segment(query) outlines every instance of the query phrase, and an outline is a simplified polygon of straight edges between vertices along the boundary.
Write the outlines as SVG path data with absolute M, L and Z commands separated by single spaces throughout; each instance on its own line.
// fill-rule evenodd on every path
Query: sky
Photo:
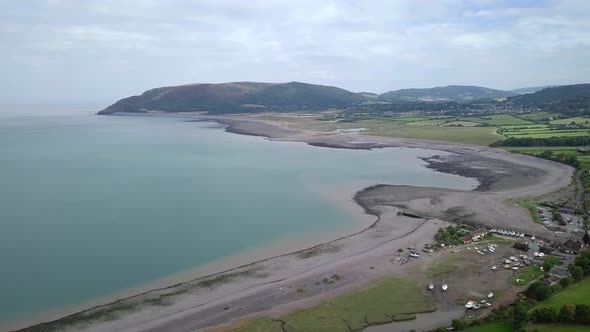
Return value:
M 214 0 L 21 0 L 0 0 L 0 103 L 113 101 L 154 87 L 192 83 L 244 81 L 279 82 L 297 81 L 336 86 L 357 92 L 364 91 L 380 93 L 401 88 L 442 86 L 451 84 L 478 85 L 501 89 L 586 82 L 590 82 L 590 0 L 474 0 L 470 1 L 452 0 L 357 0 L 250 0 L 246 1 Z

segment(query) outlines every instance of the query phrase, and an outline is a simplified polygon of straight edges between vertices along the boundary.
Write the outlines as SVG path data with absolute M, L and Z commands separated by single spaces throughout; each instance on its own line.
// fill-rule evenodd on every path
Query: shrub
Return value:
M 575 306 L 575 322 L 581 324 L 590 324 L 590 306 L 583 304 L 579 304 Z
M 535 299 L 539 301 L 542 301 L 550 297 L 553 293 L 552 288 L 547 284 L 543 282 L 535 282 L 529 286 L 525 292 L 525 295 L 530 298 Z
M 456 320 L 452 320 L 452 327 L 456 330 L 464 330 L 468 328 L 469 326 L 468 322 L 467 322 L 464 320 L 458 319 L 454 319 Z
M 570 268 L 570 272 L 573 279 L 577 282 L 582 280 L 584 276 L 584 272 L 581 266 L 573 266 Z
M 557 321 L 558 317 L 558 312 L 556 308 L 554 307 L 546 307 L 542 308 L 540 308 L 533 310 L 531 314 L 531 319 L 536 323 L 552 323 Z
M 570 323 L 574 321 L 575 317 L 575 306 L 570 304 L 566 304 L 561 307 L 558 318 L 559 322 L 566 323 Z
M 566 288 L 573 284 L 575 281 L 574 279 L 570 277 L 565 277 L 567 278 L 563 278 L 559 281 L 561 286 L 564 288 Z
M 562 291 L 563 290 L 563 286 L 562 285 L 558 283 L 559 284 L 556 284 L 552 286 L 551 287 L 550 285 L 551 289 L 552 294 L 555 294 Z

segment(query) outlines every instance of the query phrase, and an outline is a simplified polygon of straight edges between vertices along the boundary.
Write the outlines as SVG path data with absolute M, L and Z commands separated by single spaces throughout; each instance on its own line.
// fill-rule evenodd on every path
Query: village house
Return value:
M 552 286 L 553 285 L 557 284 L 562 279 L 571 276 L 570 272 L 566 269 L 565 269 L 558 267 L 553 267 L 547 274 L 545 279 L 548 284 Z
M 583 246 L 583 242 L 582 241 L 578 239 L 574 239 L 570 238 L 565 242 L 561 245 L 560 251 L 570 254 L 578 254 L 581 250 Z
M 487 229 L 483 228 L 480 228 L 469 233 L 469 237 L 470 235 L 472 239 L 472 241 L 477 241 L 483 238 L 488 233 Z
M 488 232 L 486 228 L 482 228 L 475 230 L 468 233 L 463 239 L 464 244 L 467 244 L 472 242 L 481 240 Z

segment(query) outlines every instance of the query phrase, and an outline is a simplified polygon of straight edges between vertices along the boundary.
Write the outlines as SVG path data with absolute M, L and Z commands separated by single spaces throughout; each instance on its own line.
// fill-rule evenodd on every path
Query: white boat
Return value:
M 532 237 L 531 237 L 532 242 L 533 241 L 537 238 L 533 235 Z
M 492 298 L 494 295 L 494 293 L 490 292 L 487 296 L 488 298 Z
M 494 270 L 498 269 L 497 268 L 497 267 L 498 266 L 494 265 L 489 269 Z
M 477 253 L 481 255 L 484 255 L 484 253 L 478 250 Z
M 432 291 L 433 289 L 434 291 L 434 286 L 431 282 L 428 286 L 428 289 Z
M 545 255 L 545 254 L 541 252 L 541 253 L 538 254 L 538 257 L 544 257 Z
M 534 252 L 533 254 L 536 258 L 537 256 L 538 258 L 539 254 L 538 252 Z
M 442 290 L 445 291 L 448 289 L 448 285 L 447 284 L 443 284 L 441 287 Z
M 417 258 L 421 257 L 420 256 L 420 254 L 412 252 L 409 256 Z
M 457 249 L 452 250 L 453 253 L 457 253 L 461 250 Z
M 470 309 L 476 304 L 475 301 L 469 301 L 465 304 L 465 308 Z

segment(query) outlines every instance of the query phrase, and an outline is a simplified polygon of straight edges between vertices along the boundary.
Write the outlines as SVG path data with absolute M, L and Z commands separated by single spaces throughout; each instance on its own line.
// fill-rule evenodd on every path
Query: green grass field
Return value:
M 532 281 L 537 279 L 543 275 L 543 272 L 537 267 L 531 266 L 527 266 L 529 267 L 522 268 L 519 272 L 514 278 L 513 282 L 514 284 L 519 286 L 528 284 Z
M 504 138 L 502 135 L 497 134 L 495 128 L 489 127 L 423 127 L 401 126 L 382 126 L 379 128 L 371 128 L 366 134 L 378 136 L 399 137 L 444 141 L 481 145 L 488 145 Z
M 576 124 L 590 124 L 590 118 L 584 117 L 572 117 L 574 118 L 559 119 L 551 121 L 549 122 L 552 124 L 563 124 L 567 125 L 572 123 L 572 122 Z
M 540 153 L 544 151 L 552 151 L 555 153 L 575 153 L 577 149 L 577 147 L 569 146 L 557 146 L 553 147 L 505 147 L 504 149 L 509 150 L 507 151 L 520 152 L 525 153 L 536 154 Z
M 406 123 L 406 125 L 413 126 L 434 126 L 441 125 L 449 121 L 446 119 L 427 119 L 429 120 L 425 120 L 410 122 Z
M 533 122 L 518 118 L 508 114 L 498 114 L 483 117 L 485 116 L 480 116 L 481 122 L 489 124 L 494 126 L 513 125 L 528 125 L 533 124 Z
M 574 325 L 567 325 L 547 324 L 539 325 L 535 324 L 530 326 L 530 330 L 532 331 L 536 329 L 541 332 L 586 332 L 590 331 L 590 326 Z
M 543 307 L 554 306 L 558 308 L 565 304 L 585 304 L 590 305 L 590 278 L 585 278 L 584 280 L 562 291 L 551 297 L 547 300 L 538 305 L 537 307 Z
M 546 130 L 533 129 L 529 130 L 516 132 L 503 132 L 502 134 L 508 137 L 523 138 L 538 138 L 561 137 L 572 137 L 590 135 L 590 130 Z
M 533 121 L 555 114 L 538 112 L 529 115 L 525 114 L 514 116 L 507 114 L 501 114 L 476 116 L 400 116 L 367 118 L 368 115 L 355 115 L 335 117 L 334 114 L 265 114 L 257 118 L 276 121 L 292 128 L 305 129 L 323 132 L 329 132 L 341 129 L 353 129 L 364 128 L 363 134 L 369 135 L 433 140 L 482 145 L 488 145 L 507 137 L 524 138 L 544 138 L 558 136 L 573 137 L 577 136 L 590 135 L 590 129 L 552 129 L 546 124 Z M 568 120 L 577 121 L 590 118 L 555 119 L 568 124 Z
M 557 113 L 545 112 L 532 112 L 534 113 L 523 114 L 519 115 L 519 117 L 524 118 L 528 120 L 537 121 L 549 118 L 556 118 L 560 116 L 562 114 Z
M 372 324 L 391 322 L 392 318 L 400 320 L 413 319 L 414 313 L 435 311 L 436 306 L 432 299 L 424 295 L 413 281 L 400 278 L 388 278 L 367 288 L 338 297 L 313 308 L 300 310 L 279 318 L 286 323 L 287 331 L 349 331 L 349 327 L 353 330 L 360 330 L 367 325 L 365 320 Z M 277 323 L 268 318 L 261 318 L 247 322 L 241 322 L 228 331 L 244 332 L 259 331 L 277 331 Z
M 496 321 L 498 322 L 494 322 L 479 326 L 472 327 L 467 329 L 463 331 L 467 332 L 512 332 L 513 330 L 511 326 L 506 322 L 500 321 Z

